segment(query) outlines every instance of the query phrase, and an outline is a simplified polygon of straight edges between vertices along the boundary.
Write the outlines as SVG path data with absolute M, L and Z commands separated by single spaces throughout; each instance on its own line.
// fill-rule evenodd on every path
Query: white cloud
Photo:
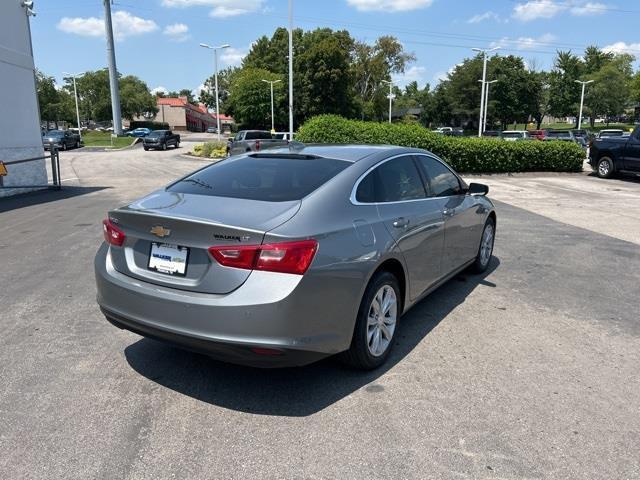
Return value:
M 608 6 L 602 3 L 592 2 L 585 3 L 571 8 L 571 14 L 577 16 L 584 16 L 604 14 Z
M 135 16 L 128 12 L 124 11 L 116 11 L 112 16 L 113 29 L 116 40 L 124 40 L 126 37 L 140 35 L 158 30 L 157 24 L 152 20 L 148 20 Z M 105 36 L 104 19 L 95 17 L 81 18 L 83 17 L 64 17 L 58 23 L 57 28 L 63 32 L 70 33 L 82 36 L 97 37 L 101 37 Z
M 497 13 L 491 11 L 487 11 L 487 12 L 480 14 L 475 15 L 467 20 L 467 23 L 471 24 L 475 24 L 480 23 L 487 20 L 493 20 L 498 22 L 502 21 L 500 17 Z
M 571 15 L 576 16 L 583 16 L 603 14 L 608 7 L 603 3 L 581 0 L 529 0 L 525 3 L 520 3 L 515 6 L 513 12 L 513 17 L 524 22 L 532 21 L 538 19 L 547 19 L 552 18 L 560 13 L 568 10 Z
M 184 42 L 190 38 L 189 31 L 189 27 L 182 23 L 175 23 L 177 24 L 167 25 L 162 33 L 174 41 L 179 42 Z
M 508 37 L 502 37 L 499 41 L 491 42 L 490 46 L 493 47 L 512 48 L 520 50 L 531 50 L 537 48 L 549 48 L 551 43 L 558 39 L 554 34 L 546 33 L 537 38 L 529 37 L 519 37 L 516 39 L 512 39 Z
M 223 64 L 229 66 L 239 66 L 246 55 L 247 55 L 249 48 L 244 48 L 240 49 L 232 47 L 230 47 L 223 50 L 220 59 Z
M 263 6 L 265 0 L 163 0 L 162 5 L 166 7 L 176 7 L 183 8 L 195 6 L 202 6 L 213 7 L 209 16 L 222 18 L 240 15 L 259 11 Z
M 628 43 L 620 41 L 610 45 L 603 47 L 602 51 L 618 54 L 626 53 L 631 54 L 637 57 L 640 56 L 640 43 Z
M 566 4 L 559 4 L 552 0 L 530 0 L 523 4 L 517 4 L 514 8 L 513 17 L 524 22 L 535 20 L 541 18 L 547 19 L 555 16 L 562 11 L 566 9 Z
M 152 95 L 156 95 L 158 93 L 162 93 L 166 95 L 169 93 L 168 89 L 166 87 L 162 86 L 159 86 L 152 89 L 151 92 Z
M 403 87 L 412 82 L 416 81 L 421 88 L 426 82 L 425 79 L 426 68 L 421 66 L 411 66 L 403 74 L 399 74 L 393 75 L 392 79 L 394 83 L 401 87 Z
M 429 7 L 433 2 L 433 0 L 347 0 L 348 4 L 360 11 L 377 11 L 390 12 L 409 11 Z

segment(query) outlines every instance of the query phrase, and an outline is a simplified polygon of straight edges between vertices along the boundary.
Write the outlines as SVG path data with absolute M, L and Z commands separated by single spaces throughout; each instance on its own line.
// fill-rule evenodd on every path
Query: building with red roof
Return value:
M 210 113 L 205 105 L 201 103 L 197 105 L 191 104 L 185 95 L 179 97 L 157 97 L 157 103 L 158 113 L 154 116 L 148 116 L 137 118 L 134 120 L 153 121 L 167 123 L 172 130 L 183 131 L 204 132 L 208 128 L 217 126 L 216 113 Z M 220 122 L 222 131 L 231 131 L 234 121 L 232 117 L 220 114 Z

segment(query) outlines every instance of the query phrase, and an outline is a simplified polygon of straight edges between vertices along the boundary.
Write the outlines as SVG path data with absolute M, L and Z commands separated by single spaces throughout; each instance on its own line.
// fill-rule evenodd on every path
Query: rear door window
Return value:
M 171 192 L 246 199 L 275 202 L 299 200 L 311 193 L 350 165 L 347 161 L 323 158 L 317 159 L 304 159 L 288 157 L 279 158 L 275 157 L 266 158 L 240 157 L 219 162 L 195 173 L 171 185 L 167 190 Z
M 367 175 L 360 183 L 356 191 L 356 201 L 363 203 L 381 203 L 413 200 L 425 198 L 426 194 L 420 175 L 411 156 L 403 156 L 385 162 Z

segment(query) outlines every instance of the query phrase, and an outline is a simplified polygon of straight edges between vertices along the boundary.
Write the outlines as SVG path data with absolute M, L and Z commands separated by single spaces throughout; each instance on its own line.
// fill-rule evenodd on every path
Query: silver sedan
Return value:
M 391 351 L 402 314 L 461 270 L 471 268 L 480 273 L 489 265 L 495 237 L 496 215 L 485 185 L 465 183 L 446 163 L 427 151 L 397 146 L 308 146 L 235 156 L 205 167 L 126 206 L 110 211 L 103 223 L 105 240 L 94 259 L 99 305 L 107 319 L 115 326 L 231 362 L 268 367 L 302 365 L 336 354 L 355 368 L 372 369 L 383 364 Z

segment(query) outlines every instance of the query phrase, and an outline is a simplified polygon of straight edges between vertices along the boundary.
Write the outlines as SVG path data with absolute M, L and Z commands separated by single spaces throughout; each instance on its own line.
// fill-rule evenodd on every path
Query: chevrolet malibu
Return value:
M 97 300 L 105 318 L 115 326 L 231 362 L 266 367 L 303 365 L 337 353 L 354 368 L 373 369 L 384 363 L 393 346 L 401 315 L 448 279 L 467 267 L 482 273 L 490 263 L 496 230 L 496 215 L 485 185 L 465 183 L 447 164 L 428 151 L 390 146 L 304 146 L 298 144 L 285 149 L 243 154 L 207 166 L 124 207 L 110 211 L 103 223 L 105 241 L 95 257 Z

